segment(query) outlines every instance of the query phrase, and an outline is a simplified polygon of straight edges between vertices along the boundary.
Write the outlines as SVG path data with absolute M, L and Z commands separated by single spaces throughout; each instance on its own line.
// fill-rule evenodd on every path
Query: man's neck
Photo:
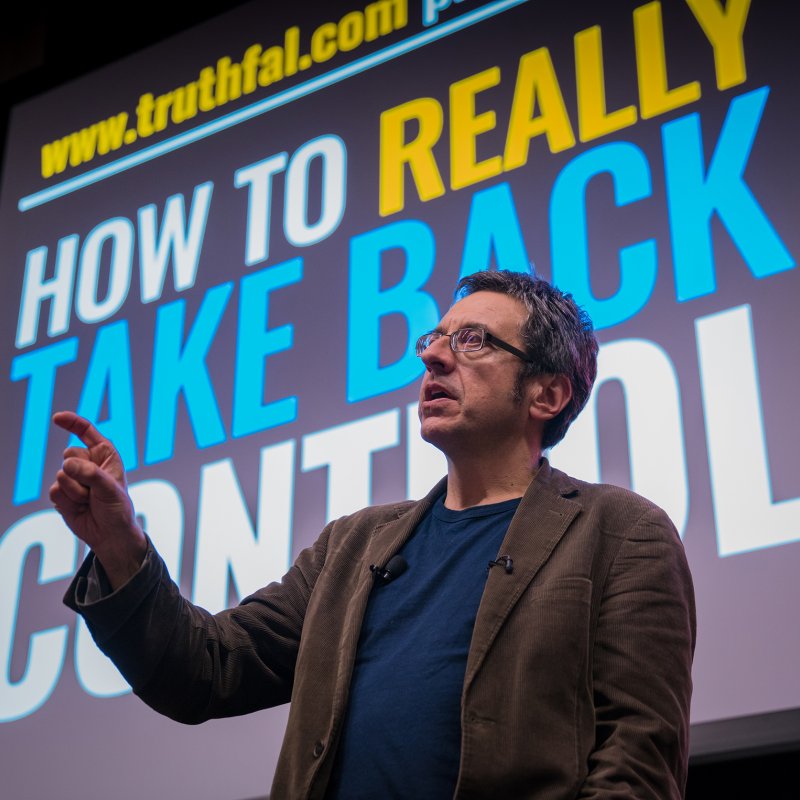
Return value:
M 445 506 L 452 510 L 460 510 L 474 506 L 500 502 L 523 496 L 538 471 L 542 455 L 538 449 L 534 452 L 525 450 L 514 454 L 510 453 L 483 454 L 474 458 L 460 457 L 456 459 L 448 458 L 448 480 Z

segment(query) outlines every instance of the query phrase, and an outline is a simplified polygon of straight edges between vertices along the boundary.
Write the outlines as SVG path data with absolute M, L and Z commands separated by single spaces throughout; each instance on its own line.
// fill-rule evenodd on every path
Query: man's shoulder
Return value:
M 603 519 L 609 528 L 622 528 L 638 523 L 651 523 L 669 528 L 675 528 L 666 512 L 659 506 L 647 498 L 629 489 L 608 483 L 595 483 L 581 480 L 549 465 L 548 471 L 544 478 L 544 482 L 550 490 L 578 504 L 583 513 L 597 520 Z

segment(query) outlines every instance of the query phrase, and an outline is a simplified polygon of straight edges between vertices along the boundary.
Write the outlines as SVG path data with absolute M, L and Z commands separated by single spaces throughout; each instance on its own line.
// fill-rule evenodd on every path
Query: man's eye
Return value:
M 469 346 L 479 346 L 482 340 L 482 336 L 480 332 L 470 329 L 466 329 L 461 331 L 458 338 L 462 345 Z

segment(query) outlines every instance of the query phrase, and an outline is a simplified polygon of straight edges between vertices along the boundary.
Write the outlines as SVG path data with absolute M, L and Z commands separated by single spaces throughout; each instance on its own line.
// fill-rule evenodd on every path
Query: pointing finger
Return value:
M 70 411 L 61 411 L 54 414 L 52 420 L 55 425 L 67 431 L 76 435 L 87 447 L 92 447 L 109 441 L 86 419 Z

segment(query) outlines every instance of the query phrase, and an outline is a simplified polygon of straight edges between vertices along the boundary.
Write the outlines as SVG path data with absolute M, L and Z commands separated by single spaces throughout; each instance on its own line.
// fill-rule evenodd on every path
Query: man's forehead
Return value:
M 495 292 L 481 291 L 468 295 L 453 304 L 435 330 L 445 332 L 464 327 L 485 327 L 496 333 L 518 331 L 527 314 L 524 304 L 511 296 Z

